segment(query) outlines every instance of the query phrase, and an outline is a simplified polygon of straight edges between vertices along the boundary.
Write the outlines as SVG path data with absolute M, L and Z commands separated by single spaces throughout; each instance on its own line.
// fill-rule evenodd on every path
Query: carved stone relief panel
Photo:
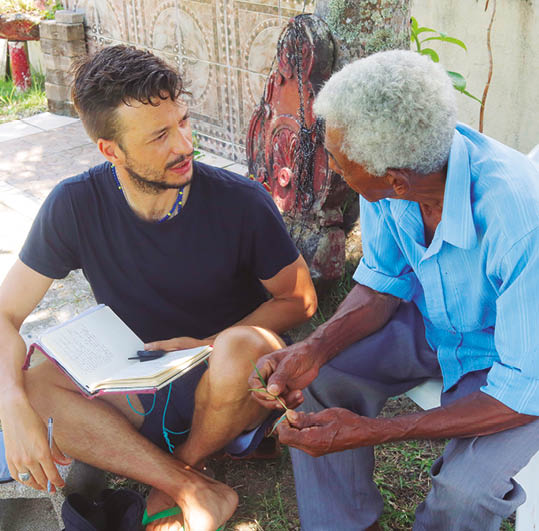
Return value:
M 252 111 L 261 98 L 266 77 L 270 70 L 280 33 L 291 17 L 301 13 L 304 8 L 304 0 L 125 0 L 121 2 L 114 0 L 64 0 L 64 7 L 84 12 L 89 52 L 94 52 L 104 46 L 123 43 L 149 49 L 169 62 L 177 66 L 188 84 L 194 126 L 198 132 L 202 148 L 245 162 L 244 148 L 246 131 Z M 305 0 L 306 11 L 314 10 L 314 0 Z
M 81 11 L 85 14 L 85 24 L 88 48 L 91 54 L 102 47 L 123 42 L 128 42 L 130 38 L 128 27 L 132 18 L 128 2 L 117 3 L 112 0 L 66 0 L 65 3 L 66 8 L 74 10 Z
M 288 5 L 283 9 L 281 0 L 254 1 L 250 0 L 233 0 L 228 2 L 227 19 L 229 42 L 228 49 L 230 58 L 232 103 L 233 107 L 234 141 L 237 153 L 235 158 L 243 161 L 244 153 L 245 139 L 251 114 L 262 96 L 266 78 L 271 69 L 279 37 L 289 18 L 300 13 L 303 8 L 303 2 L 296 2 L 297 5 Z

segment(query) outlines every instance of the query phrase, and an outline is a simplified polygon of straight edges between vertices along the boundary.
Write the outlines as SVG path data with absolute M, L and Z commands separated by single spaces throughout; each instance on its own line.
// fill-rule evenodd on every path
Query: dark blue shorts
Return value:
M 168 446 L 163 434 L 163 426 L 173 432 L 185 432 L 181 434 L 169 434 L 170 442 L 175 446 L 182 443 L 187 438 L 193 417 L 195 400 L 195 391 L 198 384 L 207 367 L 206 363 L 202 363 L 172 383 L 169 397 L 169 385 L 155 393 L 155 404 L 153 394 L 139 394 L 138 396 L 146 414 L 140 433 L 164 450 L 168 452 Z M 256 449 L 268 429 L 283 412 L 277 411 L 272 411 L 267 419 L 257 428 L 241 435 L 229 443 L 224 450 L 237 457 L 243 457 Z M 162 417 L 166 407 L 166 417 Z
M 165 387 L 155 393 L 155 404 L 153 394 L 138 394 L 139 398 L 146 414 L 140 433 L 164 450 L 169 450 L 163 435 L 163 421 L 166 428 L 174 432 L 184 432 L 190 428 L 194 411 L 195 391 L 200 380 L 207 367 L 204 362 L 173 382 L 170 386 Z M 174 445 L 182 443 L 188 437 L 188 432 L 182 435 L 169 435 L 171 441 Z M 170 388 L 170 397 L 165 418 L 163 416 Z

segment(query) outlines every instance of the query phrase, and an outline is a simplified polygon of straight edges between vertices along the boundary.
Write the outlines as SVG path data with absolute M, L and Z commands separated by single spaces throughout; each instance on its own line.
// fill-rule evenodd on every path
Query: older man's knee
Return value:
M 470 529 L 499 529 L 499 522 L 503 518 L 509 516 L 525 499 L 525 494 L 521 486 L 512 479 L 499 474 L 494 477 L 486 472 L 481 466 L 459 458 L 446 461 L 443 456 L 435 461 L 431 469 L 432 483 L 432 488 L 425 501 L 418 508 L 416 515 L 416 523 L 414 530 L 430 529 L 431 522 L 439 522 L 441 530 L 462 528 L 461 524 L 471 525 Z

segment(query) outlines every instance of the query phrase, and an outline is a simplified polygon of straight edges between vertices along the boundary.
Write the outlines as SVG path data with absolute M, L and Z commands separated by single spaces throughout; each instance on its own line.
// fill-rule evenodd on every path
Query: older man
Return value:
M 158 519 L 146 528 L 178 530 L 182 523 L 191 531 L 213 531 L 227 520 L 237 505 L 236 491 L 197 472 L 206 457 L 232 441 L 235 454 L 250 450 L 262 435 L 268 411 L 252 400 L 246 382 L 255 359 L 284 345 L 277 334 L 308 318 L 316 308 L 316 296 L 307 267 L 290 238 L 273 202 L 261 186 L 230 172 L 193 161 L 193 146 L 188 108 L 178 73 L 151 53 L 124 46 L 112 46 L 81 62 L 75 74 L 74 100 L 86 130 L 107 161 L 57 185 L 42 206 L 18 260 L 0 288 L 1 387 L 3 391 L 0 411 L 8 464 L 12 477 L 36 488 L 45 489 L 48 480 L 58 487 L 63 483 L 52 461 L 66 462 L 58 450 L 96 466 L 149 484 L 154 488 L 148 500 L 148 514 Z M 147 344 L 147 348 L 171 350 L 212 343 L 215 347 L 207 370 L 201 365 L 154 396 L 111 395 L 90 401 L 78 394 L 76 386 L 48 361 L 22 374 L 25 345 L 17 330 L 54 280 L 77 268 L 82 269 L 98 301 L 109 305 Z M 49 452 L 44 419 L 54 416 L 56 446 Z M 169 439 L 177 445 L 172 456 L 167 452 Z M 179 505 L 184 516 L 170 515 Z
M 382 510 L 382 499 L 373 480 L 373 445 L 400 440 L 451 438 L 444 452 L 431 469 L 433 488 L 416 513 L 414 530 L 499 530 L 501 519 L 511 514 L 526 496 L 513 477 L 539 449 L 539 337 L 534 323 L 539 314 L 538 173 L 525 156 L 457 122 L 452 83 L 443 69 L 426 58 L 406 50 L 379 53 L 345 67 L 328 81 L 316 100 L 315 111 L 326 120 L 326 144 L 332 167 L 359 193 L 364 255 L 353 277 L 357 283 L 333 317 L 302 342 L 262 358 L 258 365 L 272 395 L 281 395 L 292 408 L 304 399 L 303 412 L 291 412 L 278 429 L 281 441 L 295 447 L 293 458 L 302 527 L 307 530 L 340 531 L 374 528 Z M 403 393 L 429 377 L 443 377 L 442 407 L 392 418 L 376 418 L 387 398 Z M 262 392 L 255 397 L 269 408 L 279 406 Z M 251 386 L 261 386 L 256 374 L 251 376 Z

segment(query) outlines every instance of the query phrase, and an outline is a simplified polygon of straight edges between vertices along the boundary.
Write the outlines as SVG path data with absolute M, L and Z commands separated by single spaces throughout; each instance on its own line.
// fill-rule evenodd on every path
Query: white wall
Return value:
M 496 14 L 491 36 L 494 66 L 492 79 L 486 103 L 484 122 L 484 133 L 526 153 L 539 142 L 539 0 L 497 0 Z M 431 47 L 439 52 L 441 61 L 447 69 L 462 73 L 468 81 L 468 90 L 481 99 L 488 73 L 487 32 L 494 0 L 490 0 L 488 12 L 484 12 L 485 0 L 412 0 L 412 14 L 422 26 L 427 26 L 463 40 L 468 48 L 468 53 L 454 45 L 430 41 Z M 458 95 L 460 120 L 478 128 L 480 104 L 464 96 Z
M 45 72 L 43 57 L 41 50 L 40 41 L 28 41 L 28 52 L 30 63 L 32 68 L 37 71 L 43 73 Z

